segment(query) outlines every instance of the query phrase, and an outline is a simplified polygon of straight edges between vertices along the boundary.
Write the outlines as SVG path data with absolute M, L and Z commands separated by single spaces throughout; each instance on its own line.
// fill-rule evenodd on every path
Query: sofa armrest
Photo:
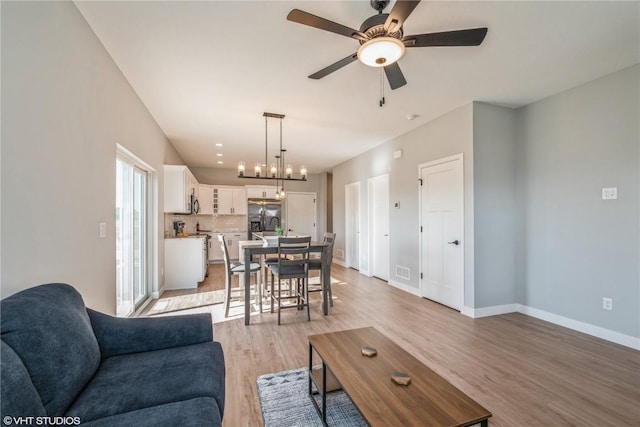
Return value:
M 206 313 L 189 315 L 152 318 L 119 318 L 108 315 L 86 308 L 103 358 L 119 355 L 164 349 L 213 341 L 213 331 L 211 315 Z

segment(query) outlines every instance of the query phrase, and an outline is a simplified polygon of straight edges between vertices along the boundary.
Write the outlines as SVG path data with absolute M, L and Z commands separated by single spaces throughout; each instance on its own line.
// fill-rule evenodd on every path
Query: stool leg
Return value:
M 271 304 L 271 308 L 270 312 L 273 313 L 274 313 L 274 296 L 275 298 L 274 289 L 274 276 L 272 272 L 271 275 L 271 287 L 270 296 Z
M 256 284 L 257 292 L 259 300 L 259 305 L 260 313 L 262 313 L 263 309 L 263 299 L 262 288 L 262 284 L 260 280 L 260 270 L 256 270 Z
M 309 322 L 310 320 L 310 307 L 308 289 L 308 278 L 304 279 L 303 278 L 304 295 L 304 299 L 306 304 L 307 312 L 307 318 Z
M 278 299 L 277 318 L 277 322 L 279 326 L 281 323 L 281 280 L 279 276 L 278 281 Z

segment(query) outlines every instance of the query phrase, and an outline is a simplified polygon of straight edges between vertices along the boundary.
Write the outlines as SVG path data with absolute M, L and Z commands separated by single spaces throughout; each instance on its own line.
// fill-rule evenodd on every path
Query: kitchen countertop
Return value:
M 165 239 L 173 239 L 192 238 L 206 238 L 208 235 L 208 233 L 201 233 L 199 234 L 195 234 L 187 235 L 189 234 L 178 236 L 173 236 L 165 237 Z

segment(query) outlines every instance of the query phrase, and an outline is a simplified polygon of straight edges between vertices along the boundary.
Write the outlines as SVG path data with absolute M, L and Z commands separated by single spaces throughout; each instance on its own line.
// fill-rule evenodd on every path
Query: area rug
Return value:
M 298 369 L 263 375 L 257 378 L 257 386 L 260 404 L 262 412 L 264 427 L 322 427 L 322 422 L 308 394 L 308 368 Z M 327 394 L 327 424 L 331 426 L 352 427 L 364 427 L 368 425 L 344 391 L 337 391 Z M 316 395 L 316 401 L 321 405 L 320 396 Z
M 146 315 L 154 315 L 190 309 L 215 304 L 220 304 L 224 302 L 225 294 L 225 290 L 217 290 L 215 291 L 202 292 L 178 296 L 163 298 L 155 302 L 154 306 Z

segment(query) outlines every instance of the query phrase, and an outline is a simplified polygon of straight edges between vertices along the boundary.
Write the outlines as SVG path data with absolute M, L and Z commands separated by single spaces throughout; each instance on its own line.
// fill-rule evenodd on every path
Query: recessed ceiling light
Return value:
M 217 157 L 221 157 L 224 155 L 221 153 L 217 153 L 216 155 Z
M 217 164 L 223 164 L 223 161 L 217 161 Z
M 215 146 L 217 147 L 221 147 L 224 145 L 221 143 L 216 143 Z

